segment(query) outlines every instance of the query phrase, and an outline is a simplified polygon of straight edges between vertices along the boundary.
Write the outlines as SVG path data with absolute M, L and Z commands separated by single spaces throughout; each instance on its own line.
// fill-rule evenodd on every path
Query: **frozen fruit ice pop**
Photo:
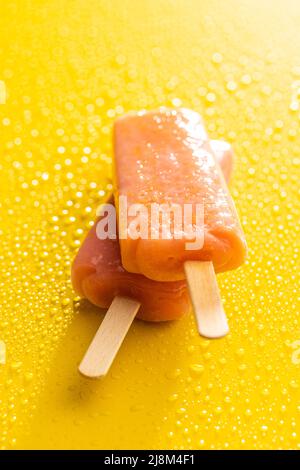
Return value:
M 187 109 L 170 110 L 166 109 L 148 112 L 130 113 L 115 121 L 114 132 L 115 172 L 115 200 L 118 211 L 120 196 L 125 197 L 128 205 L 141 204 L 151 213 L 152 204 L 189 204 L 195 205 L 201 203 L 204 209 L 204 223 L 202 227 L 204 238 L 203 247 L 197 250 L 186 250 L 187 238 L 184 233 L 182 239 L 168 238 L 170 239 L 133 238 L 127 226 L 127 238 L 120 239 L 122 263 L 127 271 L 141 274 L 156 281 L 172 281 L 185 279 L 184 262 L 193 260 L 213 262 L 216 273 L 236 268 L 243 263 L 246 253 L 246 245 L 244 237 L 233 202 L 209 141 L 200 114 Z
M 96 234 L 96 221 L 79 250 L 72 267 L 72 280 L 75 291 L 81 296 L 86 298 L 92 303 L 103 308 L 108 308 L 116 295 L 128 296 L 139 300 L 142 305 L 137 314 L 138 318 L 149 321 L 163 321 L 177 319 L 190 309 L 190 302 L 185 281 L 163 282 L 157 282 L 147 278 L 142 275 L 126 272 L 122 265 L 118 240 L 100 240 Z M 231 163 L 233 156 L 232 148 L 227 142 L 212 141 L 211 144 L 222 170 L 232 167 Z M 226 181 L 229 177 L 229 172 L 226 172 Z
M 101 240 L 97 237 L 95 224 L 82 245 L 73 264 L 72 271 L 72 280 L 74 288 L 81 296 L 86 298 L 99 307 L 108 308 L 116 295 L 120 295 L 130 297 L 141 302 L 141 306 L 136 317 L 149 321 L 163 321 L 176 319 L 189 310 L 190 305 L 186 285 L 183 281 L 166 282 L 156 282 L 138 274 L 126 272 L 122 265 L 121 260 L 118 241 L 109 239 Z

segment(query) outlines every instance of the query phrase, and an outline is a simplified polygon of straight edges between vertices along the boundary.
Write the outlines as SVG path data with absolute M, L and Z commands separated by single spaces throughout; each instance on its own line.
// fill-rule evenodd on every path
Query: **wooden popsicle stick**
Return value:
M 141 305 L 138 301 L 126 297 L 116 296 L 110 306 L 81 363 L 79 367 L 79 372 L 85 376 L 91 378 L 97 378 L 106 375 L 130 327 Z
M 188 261 L 184 263 L 185 274 L 196 319 L 199 334 L 208 338 L 219 338 L 225 336 L 229 331 L 226 316 L 222 304 L 215 274 L 214 268 L 212 262 L 192 261 Z

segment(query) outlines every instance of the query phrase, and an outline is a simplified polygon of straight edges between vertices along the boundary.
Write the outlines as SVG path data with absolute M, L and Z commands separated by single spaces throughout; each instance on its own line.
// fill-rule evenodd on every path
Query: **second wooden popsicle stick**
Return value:
M 79 372 L 85 376 L 91 378 L 97 378 L 106 375 L 125 337 L 141 305 L 138 301 L 126 297 L 116 296 L 110 306 L 81 363 L 79 367 Z
M 214 269 L 212 262 L 188 261 L 184 263 L 184 269 L 196 320 L 199 333 L 203 336 L 209 338 L 219 338 L 225 336 L 229 331 L 226 316 L 223 308 L 219 290 Z

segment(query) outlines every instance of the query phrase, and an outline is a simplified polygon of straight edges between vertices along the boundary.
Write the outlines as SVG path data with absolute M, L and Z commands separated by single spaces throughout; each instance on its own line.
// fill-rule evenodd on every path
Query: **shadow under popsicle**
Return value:
M 87 301 L 81 301 L 79 307 L 74 309 L 74 317 L 65 334 L 57 346 L 56 352 L 50 364 L 43 391 L 39 400 L 32 427 L 37 435 L 31 437 L 27 445 L 34 441 L 39 448 L 57 447 L 58 440 L 62 443 L 62 448 L 139 448 L 143 446 L 145 432 L 159 425 L 175 404 L 169 402 L 168 399 L 176 390 L 178 380 L 172 372 L 178 370 L 186 364 L 186 340 L 182 331 L 190 331 L 183 323 L 192 324 L 191 315 L 174 322 L 159 324 L 151 324 L 135 320 L 111 368 L 105 378 L 98 380 L 87 380 L 78 373 L 77 367 L 87 347 L 104 316 L 105 311 L 93 306 Z M 127 432 L 127 423 L 136 431 L 134 436 L 129 436 Z M 97 436 L 90 432 L 97 422 L 100 430 Z M 56 416 L 50 417 L 47 410 L 56 408 Z M 78 429 L 78 439 L 73 437 Z M 178 344 L 177 350 L 173 344 Z

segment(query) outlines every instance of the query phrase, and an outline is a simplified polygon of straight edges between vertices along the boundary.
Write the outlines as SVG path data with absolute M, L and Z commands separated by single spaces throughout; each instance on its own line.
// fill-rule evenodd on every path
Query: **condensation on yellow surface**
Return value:
M 0 1 L 0 81 L 5 94 L 0 106 L 0 344 L 6 346 L 6 364 L 0 364 L 0 444 L 2 448 L 287 448 L 300 448 L 300 376 L 299 273 L 300 89 L 300 3 L 296 0 L 89 0 Z M 217 276 L 232 331 L 226 339 L 210 342 L 198 337 L 192 315 L 169 325 L 134 324 L 108 376 L 102 381 L 87 381 L 76 373 L 78 364 L 104 313 L 75 297 L 70 284 L 70 263 L 93 219 L 96 208 L 111 188 L 111 128 L 114 118 L 131 109 L 152 108 L 159 105 L 188 106 L 204 114 L 211 137 L 232 141 L 237 157 L 231 189 L 249 242 L 248 264 L 237 271 Z

